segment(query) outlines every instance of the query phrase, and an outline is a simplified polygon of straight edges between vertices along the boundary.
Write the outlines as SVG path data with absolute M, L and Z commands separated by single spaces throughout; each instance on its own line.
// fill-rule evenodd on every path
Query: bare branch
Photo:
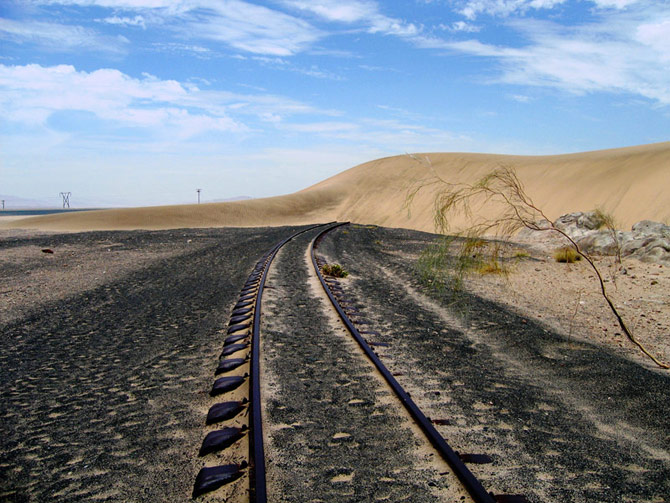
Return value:
M 422 164 L 430 169 L 432 176 L 419 181 L 410 188 L 405 204 L 409 208 L 419 192 L 428 187 L 438 186 L 434 202 L 434 221 L 436 229 L 445 236 L 450 230 L 450 219 L 463 214 L 468 222 L 466 229 L 460 233 L 466 239 L 460 250 L 460 264 L 464 256 L 472 254 L 476 247 L 478 252 L 482 245 L 475 247 L 476 243 L 481 241 L 483 236 L 492 234 L 501 242 L 507 242 L 520 228 L 557 233 L 567 240 L 570 245 L 588 264 L 595 274 L 600 286 L 600 292 L 627 338 L 658 366 L 666 369 L 670 367 L 653 356 L 635 337 L 627 325 L 609 296 L 601 272 L 590 255 L 568 234 L 554 225 L 538 205 L 533 202 L 513 169 L 508 166 L 502 166 L 486 174 L 474 184 L 450 183 L 441 178 L 427 158 L 423 160 L 417 156 L 409 155 L 411 159 Z M 501 210 L 493 217 L 486 217 L 475 209 L 492 204 Z M 612 234 L 616 246 L 618 242 L 613 220 L 607 218 L 603 213 L 604 224 Z M 490 247 L 490 260 L 497 263 L 502 249 L 500 244 Z M 620 249 L 617 257 L 620 264 Z M 540 221 L 547 223 L 541 226 Z M 444 248 L 445 254 L 449 248 Z

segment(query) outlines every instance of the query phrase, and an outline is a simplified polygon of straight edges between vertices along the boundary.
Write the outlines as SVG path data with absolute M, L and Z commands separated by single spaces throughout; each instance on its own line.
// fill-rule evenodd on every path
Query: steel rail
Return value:
M 284 245 L 299 235 L 328 224 L 316 224 L 296 232 L 292 234 L 270 249 L 257 263 L 244 286 L 241 295 L 242 300 L 253 299 L 254 309 L 251 336 L 249 388 L 249 427 L 250 431 L 249 454 L 250 478 L 249 494 L 251 503 L 266 503 L 267 497 L 265 458 L 263 439 L 261 394 L 260 385 L 260 331 L 262 304 L 262 296 L 269 269 L 275 256 Z M 238 477 L 243 465 L 227 465 L 209 468 L 202 468 L 196 479 L 196 484 L 193 495 L 195 497 L 215 489 L 228 481 L 233 481 Z M 233 333 L 243 329 L 248 324 L 230 325 L 228 333 Z M 213 483 L 212 478 L 226 479 L 226 482 Z M 237 378 L 241 384 L 244 378 Z
M 327 295 L 345 325 L 354 338 L 378 370 L 428 438 L 431 443 L 450 466 L 458 478 L 476 503 L 497 503 L 496 497 L 485 490 L 482 484 L 472 473 L 457 454 L 449 445 L 397 381 L 368 344 L 340 305 L 328 286 L 317 263 L 315 248 L 320 239 L 328 232 L 347 223 L 337 223 L 320 232 L 312 241 L 310 249 L 312 264 Z
M 260 332 L 262 301 L 262 296 L 268 272 L 274 258 L 281 248 L 291 240 L 304 233 L 327 224 L 318 224 L 296 232 L 278 244 L 269 252 L 258 287 L 254 312 L 252 336 L 250 388 L 251 398 L 251 415 L 250 426 L 252 433 L 250 445 L 250 454 L 252 461 L 252 481 L 250 495 L 251 503 L 265 503 L 267 499 L 265 461 L 263 438 L 261 408 L 260 373 Z

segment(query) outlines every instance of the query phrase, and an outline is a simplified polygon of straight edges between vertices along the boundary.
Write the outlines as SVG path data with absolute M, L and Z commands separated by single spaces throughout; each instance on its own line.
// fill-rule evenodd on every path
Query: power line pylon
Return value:
M 60 196 L 62 197 L 63 201 L 63 208 L 70 208 L 70 201 L 69 201 L 71 194 L 71 192 L 60 192 Z

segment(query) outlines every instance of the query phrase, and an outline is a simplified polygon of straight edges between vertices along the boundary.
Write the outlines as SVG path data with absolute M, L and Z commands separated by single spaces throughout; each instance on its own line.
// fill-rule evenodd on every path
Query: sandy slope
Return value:
M 670 214 L 670 141 L 650 145 L 555 156 L 521 156 L 451 153 L 419 154 L 420 162 L 406 155 L 381 159 L 362 164 L 296 193 L 272 198 L 208 204 L 121 209 L 32 217 L 28 219 L 0 222 L 0 228 L 36 228 L 50 230 L 127 229 L 158 229 L 192 227 L 249 226 L 270 226 L 334 220 L 347 220 L 369 224 L 433 231 L 432 208 L 434 192 L 428 189 L 422 191 L 414 201 L 410 217 L 404 204 L 408 189 L 415 182 L 430 176 L 432 168 L 444 179 L 454 182 L 471 182 L 502 165 L 514 168 L 531 196 L 552 219 L 569 212 L 590 210 L 599 207 L 613 214 L 622 229 L 640 220 L 669 221 Z

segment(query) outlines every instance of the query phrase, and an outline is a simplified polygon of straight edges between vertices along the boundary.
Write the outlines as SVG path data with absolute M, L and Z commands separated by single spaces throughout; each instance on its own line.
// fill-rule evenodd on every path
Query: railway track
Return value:
M 221 451 L 235 446 L 231 458 L 242 458 L 241 444 L 248 443 L 248 460 L 223 464 L 214 461 L 201 469 L 196 477 L 192 497 L 197 497 L 242 478 L 248 479 L 249 501 L 261 503 L 267 500 L 266 490 L 265 461 L 261 412 L 260 373 L 259 363 L 260 351 L 260 327 L 262 295 L 269 267 L 279 250 L 293 238 L 320 226 L 316 225 L 292 234 L 269 250 L 256 264 L 240 292 L 239 298 L 232 311 L 218 366 L 215 371 L 216 378 L 210 392 L 212 398 L 225 395 L 228 401 L 213 403 L 207 415 L 206 424 L 216 426 L 206 434 L 199 452 L 200 457 L 215 455 Z M 237 425 L 219 428 L 220 424 L 237 419 Z M 240 399 L 240 387 L 246 396 Z M 244 439 L 250 430 L 250 438 Z M 244 414 L 244 421 L 238 420 Z
M 215 372 L 217 376 L 210 393 L 213 398 L 225 396 L 228 400 L 213 404 L 207 416 L 207 425 L 215 425 L 205 436 L 199 455 L 216 459 L 201 469 L 196 478 L 193 495 L 197 497 L 226 486 L 228 490 L 221 498 L 227 501 L 232 497 L 241 498 L 240 492 L 248 493 L 249 502 L 267 502 L 266 467 L 263 439 L 263 428 L 260 383 L 260 332 L 262 295 L 269 268 L 278 252 L 285 244 L 299 235 L 322 226 L 313 226 L 293 234 L 275 246 L 259 260 L 240 292 L 240 297 L 232 312 L 218 367 Z M 446 462 L 475 503 L 524 503 L 528 501 L 523 495 L 495 494 L 488 492 L 465 463 L 482 464 L 492 462 L 485 454 L 458 453 L 452 449 L 387 368 L 373 349 L 374 342 L 368 342 L 364 336 L 377 334 L 360 315 L 338 280 L 321 272 L 326 262 L 317 255 L 318 244 L 332 230 L 347 223 L 327 224 L 312 240 L 309 249 L 312 266 L 325 292 L 349 333 L 383 378 L 442 459 Z M 230 461 L 224 464 L 215 464 L 224 458 Z M 234 421 L 236 426 L 219 426 Z M 225 450 L 231 451 L 223 457 L 219 453 Z M 247 395 L 240 399 L 240 390 Z
M 243 306 L 237 295 L 243 283 L 257 292 L 255 261 L 286 236 L 286 228 L 110 232 L 52 235 L 1 241 L 3 269 L 12 288 L 3 305 L 2 335 L 0 416 L 5 427 L 0 442 L 0 501 L 181 501 L 192 493 L 199 468 L 233 465 L 224 475 L 238 479 L 197 497 L 197 501 L 244 502 L 256 495 L 249 393 L 249 376 L 234 390 L 209 398 L 210 388 L 218 378 L 251 375 L 249 328 L 226 334 L 235 325 L 253 323 L 255 303 Z M 487 489 L 500 493 L 523 492 L 533 502 L 577 502 L 665 501 L 670 491 L 668 376 L 601 347 L 538 323 L 485 298 L 463 294 L 460 305 L 424 289 L 413 268 L 416 258 L 435 236 L 406 230 L 353 225 L 332 231 L 317 247 L 317 257 L 346 267 L 351 276 L 330 288 L 359 332 L 442 435 L 461 452 L 489 454 L 494 463 L 480 466 L 465 463 Z M 297 503 L 308 501 L 472 501 L 450 470 L 437 454 L 344 327 L 315 275 L 308 250 L 316 229 L 285 246 L 269 270 L 264 292 L 260 359 L 268 499 Z M 198 448 L 208 433 L 228 428 L 230 447 L 196 457 Z M 226 343 L 227 360 L 243 359 L 244 365 L 212 377 L 224 337 L 243 337 Z M 41 297 L 53 275 L 72 283 L 65 297 Z M 234 316 L 252 317 L 229 322 L 226 316 L 236 304 Z

